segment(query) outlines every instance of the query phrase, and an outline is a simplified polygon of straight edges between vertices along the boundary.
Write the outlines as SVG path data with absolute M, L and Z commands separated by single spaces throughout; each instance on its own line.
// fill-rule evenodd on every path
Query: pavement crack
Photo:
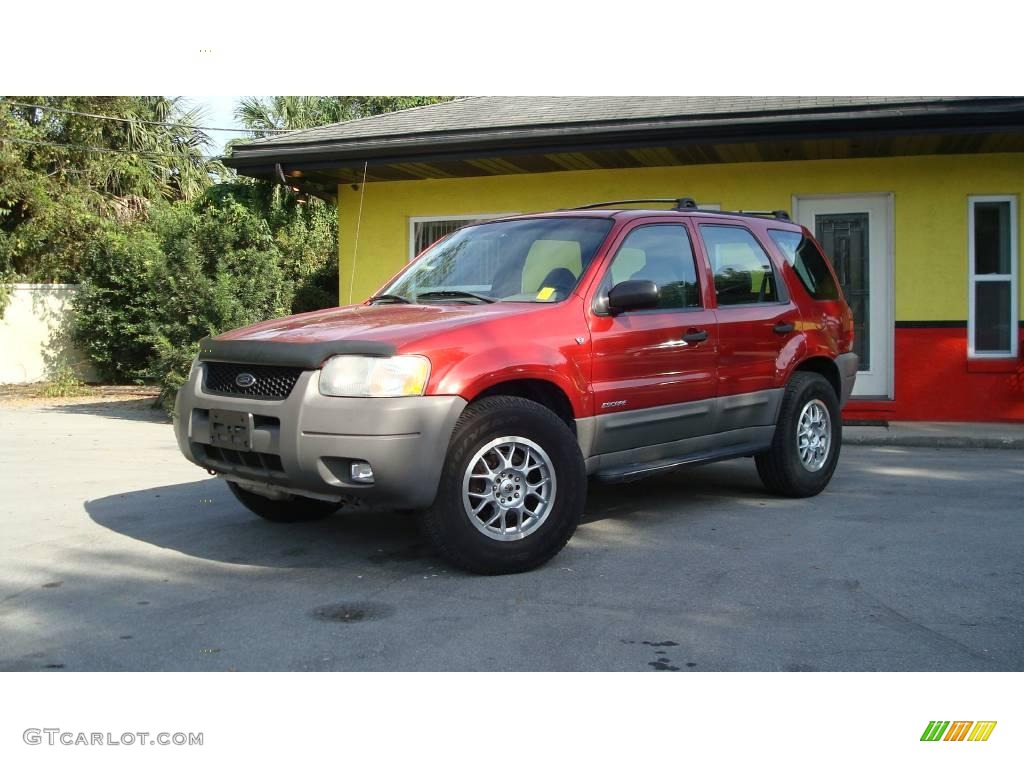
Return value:
M 878 596 L 866 591 L 862 587 L 857 590 L 876 603 L 879 610 L 900 623 L 921 630 L 929 636 L 950 645 L 974 658 L 978 659 L 998 668 L 998 663 L 990 656 L 977 651 L 964 643 L 938 630 L 932 628 L 900 612 L 882 600 Z

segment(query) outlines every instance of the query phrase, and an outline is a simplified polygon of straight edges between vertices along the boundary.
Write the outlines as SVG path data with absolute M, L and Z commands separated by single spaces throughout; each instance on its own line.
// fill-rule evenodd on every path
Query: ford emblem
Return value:
M 244 372 L 237 375 L 235 380 L 236 385 L 242 388 L 247 388 L 252 386 L 256 381 L 256 377 L 250 373 Z

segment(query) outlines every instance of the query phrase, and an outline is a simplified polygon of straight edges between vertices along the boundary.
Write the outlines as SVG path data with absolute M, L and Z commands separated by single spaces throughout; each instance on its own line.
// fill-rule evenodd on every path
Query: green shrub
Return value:
M 161 386 L 161 403 L 170 408 L 176 391 L 185 379 L 200 338 L 275 317 L 337 305 L 336 212 L 318 200 L 300 206 L 289 193 L 263 185 L 222 183 L 194 203 L 154 204 L 145 219 L 124 225 L 105 224 L 88 239 L 82 271 L 84 279 L 75 300 L 77 323 L 75 339 L 104 380 L 116 382 L 156 381 Z
M 298 283 L 293 297 L 291 311 L 295 313 L 307 312 L 325 308 L 338 306 L 339 277 L 337 256 L 332 254 L 331 258 L 327 260 L 314 272 Z
M 145 225 L 134 225 L 120 230 L 108 224 L 88 244 L 80 289 L 72 300 L 76 315 L 74 340 L 91 362 L 102 379 L 114 383 L 136 383 L 146 378 L 154 356 L 153 327 L 159 318 L 162 298 L 154 293 L 151 274 L 164 259 L 159 237 Z
M 220 208 L 207 208 L 199 211 L 176 208 L 161 215 L 155 223 L 163 238 L 165 256 L 151 275 L 152 292 L 158 299 L 159 310 L 152 326 L 153 356 L 148 374 L 161 384 L 161 402 L 169 409 L 177 389 L 185 379 L 200 338 L 289 313 L 292 294 L 292 283 L 286 279 L 280 264 L 280 256 L 266 223 L 239 203 L 230 203 Z
M 235 182 L 212 186 L 199 205 L 203 208 L 226 208 L 238 204 L 258 215 L 269 227 L 280 258 L 279 263 L 284 275 L 295 287 L 291 308 L 291 313 L 299 313 L 338 305 L 337 209 L 315 198 L 301 201 L 284 187 L 262 183 Z
M 150 370 L 153 377 L 160 385 L 160 391 L 157 398 L 157 404 L 169 413 L 173 413 L 174 400 L 179 389 L 187 381 L 191 363 L 198 351 L 198 344 L 173 344 L 165 337 L 159 337 L 156 341 L 156 355 Z
M 6 310 L 10 303 L 16 277 L 13 272 L 6 271 L 0 266 L 0 320 L 2 320 Z
M 44 397 L 63 398 L 79 396 L 87 393 L 89 389 L 70 366 L 66 365 L 60 365 L 40 392 Z

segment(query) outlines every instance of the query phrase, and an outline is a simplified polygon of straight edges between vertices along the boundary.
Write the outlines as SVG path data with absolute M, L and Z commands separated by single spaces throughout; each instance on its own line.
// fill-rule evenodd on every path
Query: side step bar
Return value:
M 630 464 L 598 470 L 592 476 L 606 483 L 627 483 L 640 480 L 653 475 L 669 472 L 687 466 L 693 466 L 727 459 L 745 457 L 764 449 L 764 446 L 741 445 L 689 455 L 647 462 Z

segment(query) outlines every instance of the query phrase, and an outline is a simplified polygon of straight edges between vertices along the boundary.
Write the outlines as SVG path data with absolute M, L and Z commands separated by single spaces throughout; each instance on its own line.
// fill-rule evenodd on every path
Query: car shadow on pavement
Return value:
M 344 508 L 326 520 L 295 524 L 274 524 L 259 518 L 244 508 L 233 496 L 222 479 L 212 478 L 199 481 L 133 491 L 85 501 L 85 510 L 95 522 L 115 532 L 152 545 L 202 559 L 232 564 L 288 568 L 322 568 L 363 565 L 384 566 L 385 570 L 422 570 L 424 566 L 441 565 L 421 538 L 413 514 L 375 508 Z M 694 468 L 630 484 L 612 485 L 592 482 L 582 523 L 585 527 L 609 519 L 625 524 L 648 525 L 653 521 L 703 513 L 711 506 L 726 503 L 753 504 L 766 495 L 752 470 L 747 472 L 735 467 L 723 471 L 717 467 Z
M 62 403 L 43 406 L 45 410 L 60 413 L 90 415 L 129 421 L 141 421 L 171 424 L 171 418 L 164 410 L 156 406 L 154 398 L 150 397 L 144 397 L 130 400 L 73 403 Z
M 587 506 L 581 524 L 585 525 L 612 518 L 623 521 L 638 513 L 674 515 L 699 512 L 713 502 L 718 503 L 731 499 L 743 503 L 773 498 L 759 481 L 752 460 L 739 459 L 718 464 L 696 465 L 626 483 L 604 483 L 592 479 L 588 491 Z
M 362 508 L 344 509 L 326 520 L 293 524 L 277 524 L 262 520 L 246 509 L 235 499 L 221 479 L 212 478 L 200 481 L 140 490 L 86 501 L 85 510 L 95 522 L 117 533 L 163 548 L 199 558 L 231 564 L 289 568 L 324 568 L 365 563 L 390 564 L 430 558 L 430 553 L 420 540 L 414 519 L 409 515 L 392 511 Z

